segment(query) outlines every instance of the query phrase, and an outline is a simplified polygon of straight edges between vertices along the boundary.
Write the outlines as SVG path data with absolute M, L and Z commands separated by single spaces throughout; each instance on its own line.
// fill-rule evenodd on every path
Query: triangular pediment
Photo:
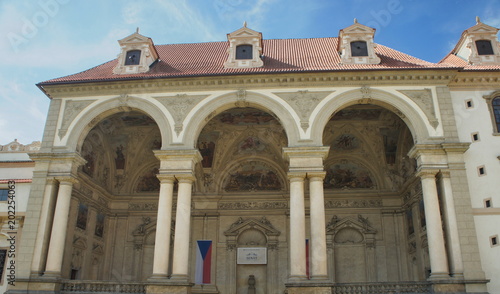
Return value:
M 272 225 L 264 216 L 260 220 L 258 219 L 250 218 L 245 220 L 240 217 L 237 221 L 232 224 L 228 230 L 224 232 L 224 235 L 229 236 L 236 236 L 240 233 L 248 229 L 256 229 L 262 232 L 268 236 L 279 236 L 281 232 L 276 229 Z
M 151 39 L 136 32 L 118 41 L 120 45 L 124 44 L 137 43 L 148 43 L 150 40 Z
M 495 34 L 500 30 L 496 28 L 485 24 L 483 23 L 479 23 L 466 30 L 466 32 L 470 34 L 479 33 L 493 33 Z
M 345 228 L 352 228 L 362 233 L 367 234 L 373 234 L 377 232 L 371 225 L 368 220 L 368 218 L 365 218 L 360 215 L 359 214 L 357 218 L 349 217 L 342 219 L 337 218 L 337 216 L 333 216 L 329 223 L 328 223 L 326 228 L 327 234 L 334 234 Z
M 228 39 L 231 38 L 240 38 L 255 37 L 262 38 L 262 34 L 259 32 L 253 30 L 246 27 L 243 27 L 233 32 L 228 34 Z

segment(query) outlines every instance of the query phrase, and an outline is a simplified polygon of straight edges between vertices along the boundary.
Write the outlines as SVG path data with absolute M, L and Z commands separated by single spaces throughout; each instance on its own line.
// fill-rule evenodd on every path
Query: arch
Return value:
M 409 98 L 404 98 L 388 92 L 376 89 L 370 89 L 371 94 L 371 98 L 361 98 L 367 95 L 362 92 L 362 88 L 349 91 L 331 97 L 318 105 L 313 112 L 312 117 L 316 116 L 311 125 L 311 137 L 312 141 L 319 145 L 323 144 L 322 139 L 323 133 L 326 126 L 331 117 L 338 111 L 349 106 L 364 103 L 368 103 L 380 106 L 396 113 L 405 123 L 412 133 L 415 143 L 425 141 L 430 135 L 433 129 L 427 121 L 426 117 L 422 110 L 415 104 L 409 103 Z
M 103 119 L 117 113 L 137 110 L 151 117 L 156 123 L 160 131 L 162 142 L 162 149 L 164 149 L 172 139 L 171 127 L 165 114 L 166 112 L 150 101 L 139 97 L 126 96 L 124 103 L 124 98 L 121 96 L 115 98 L 91 104 L 88 109 L 83 111 L 70 125 L 68 129 L 68 134 L 65 140 L 61 142 L 67 148 L 72 151 L 78 151 L 83 141 L 92 128 L 96 125 Z
M 195 108 L 196 110 L 189 114 L 190 119 L 186 125 L 183 140 L 184 144 L 192 148 L 196 146 L 197 139 L 203 128 L 208 122 L 212 118 L 226 110 L 238 107 L 236 97 L 236 93 L 232 92 L 217 96 L 211 99 L 207 99 Z M 297 145 L 299 138 L 299 128 L 296 121 L 293 117 L 290 110 L 285 106 L 277 101 L 265 95 L 258 93 L 246 91 L 244 104 L 245 107 L 252 107 L 269 113 L 275 115 L 278 121 L 284 129 L 287 136 L 289 146 Z

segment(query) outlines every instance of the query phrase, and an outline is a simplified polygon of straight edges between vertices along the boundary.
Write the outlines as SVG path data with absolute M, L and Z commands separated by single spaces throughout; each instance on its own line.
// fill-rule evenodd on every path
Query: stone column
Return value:
M 311 235 L 311 245 L 310 249 L 311 255 L 311 278 L 315 280 L 319 279 L 324 280 L 328 279 L 327 259 L 326 242 L 325 206 L 324 199 L 323 180 L 326 174 L 325 172 L 315 172 L 313 173 L 307 173 L 309 181 L 310 193 L 310 213 Z
M 50 234 L 50 229 L 53 219 L 53 213 L 55 197 L 55 194 L 57 190 L 57 181 L 52 178 L 47 180 L 44 192 L 38 227 L 37 234 L 31 267 L 31 275 L 37 276 L 43 273 L 45 264 Z
M 446 252 L 445 248 L 439 204 L 436 182 L 436 177 L 435 179 L 436 172 L 432 171 L 420 171 L 418 175 L 421 179 L 422 185 L 422 190 L 425 208 L 426 225 L 431 269 L 430 280 L 448 279 L 449 275 Z
M 175 178 L 172 176 L 158 174 L 158 177 L 161 182 L 159 196 L 157 219 L 155 242 L 153 268 L 153 273 L 151 278 L 156 279 L 166 279 L 168 275 L 169 258 L 170 250 L 171 221 L 172 217 L 172 203 L 174 182 Z
M 288 175 L 290 182 L 290 236 L 289 240 L 290 260 L 290 280 L 303 280 L 307 279 L 306 272 L 306 249 L 305 242 L 306 238 L 305 231 L 305 216 L 304 193 L 304 183 L 305 173 L 289 173 Z
M 458 231 L 456 214 L 451 182 L 450 176 L 450 172 L 441 172 L 441 176 L 443 197 L 444 212 L 447 235 L 448 243 L 447 241 L 448 250 L 450 258 L 450 270 L 453 277 L 458 278 L 463 278 L 464 267 L 463 266 L 462 256 Z
M 191 175 L 176 175 L 179 183 L 177 202 L 175 230 L 174 245 L 174 252 L 172 272 L 171 280 L 176 280 L 184 282 L 189 282 L 189 263 L 190 241 L 191 231 L 190 227 L 191 215 L 191 198 L 192 184 L 195 178 Z
M 70 176 L 66 177 L 58 178 L 59 182 L 59 189 L 56 204 L 50 240 L 45 273 L 44 276 L 53 277 L 60 277 L 64 251 L 64 246 L 66 238 L 72 191 L 73 184 L 76 183 L 76 179 Z

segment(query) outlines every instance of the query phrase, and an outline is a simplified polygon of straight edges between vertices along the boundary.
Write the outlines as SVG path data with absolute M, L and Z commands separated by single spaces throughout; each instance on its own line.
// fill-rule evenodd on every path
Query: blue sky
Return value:
M 464 30 L 474 25 L 476 16 L 480 16 L 483 23 L 500 28 L 500 1 L 494 0 L 354 0 L 348 1 L 326 0 L 90 0 L 0 0 L 0 102 L 2 114 L 0 118 L 0 144 L 6 144 L 17 138 L 23 145 L 41 139 L 50 100 L 34 85 L 42 81 L 79 72 L 115 58 L 119 52 L 118 40 L 134 32 L 137 26 L 142 34 L 152 38 L 155 44 L 188 43 L 226 40 L 226 34 L 240 28 L 244 20 L 248 22 L 248 27 L 261 32 L 266 39 L 337 37 L 339 30 L 352 24 L 355 17 L 360 23 L 376 28 L 375 42 L 431 62 L 437 62 L 451 50 Z

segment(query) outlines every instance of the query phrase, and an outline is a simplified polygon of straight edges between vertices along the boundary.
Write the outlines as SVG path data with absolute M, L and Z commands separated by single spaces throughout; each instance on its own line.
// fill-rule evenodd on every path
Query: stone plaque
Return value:
M 267 264 L 267 248 L 263 247 L 245 247 L 243 248 L 238 248 L 237 259 L 237 264 Z

